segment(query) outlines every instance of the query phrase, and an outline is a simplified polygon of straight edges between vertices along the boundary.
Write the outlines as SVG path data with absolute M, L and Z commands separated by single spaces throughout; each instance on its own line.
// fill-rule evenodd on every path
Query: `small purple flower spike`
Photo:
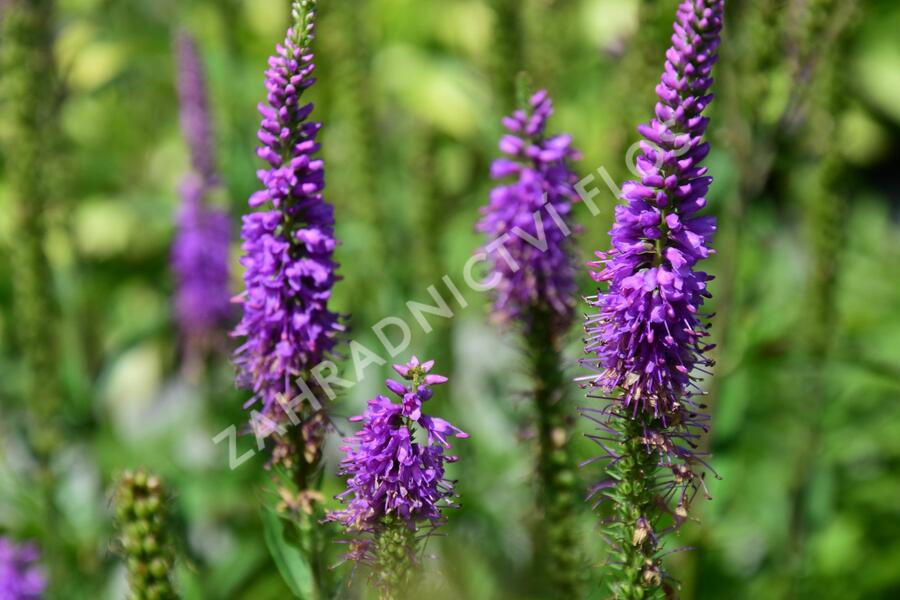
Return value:
M 183 135 L 189 147 L 193 171 L 200 177 L 205 184 L 215 184 L 218 179 L 216 172 L 213 149 L 213 140 L 208 99 L 203 66 L 194 40 L 187 33 L 180 33 L 177 40 L 178 78 L 178 93 L 180 109 L 180 123 Z
M 424 413 L 423 406 L 432 396 L 432 386 L 447 383 L 447 377 L 429 373 L 435 362 L 420 363 L 414 356 L 407 364 L 393 367 L 407 382 L 386 381 L 387 388 L 400 399 L 399 404 L 382 395 L 370 400 L 364 415 L 350 420 L 363 422 L 363 428 L 346 442 L 340 473 L 348 476 L 347 489 L 337 497 L 348 504 L 344 509 L 329 514 L 327 519 L 340 523 L 351 537 L 346 558 L 374 566 L 371 581 L 389 597 L 402 597 L 402 591 L 417 560 L 420 542 L 444 522 L 443 508 L 455 507 L 454 482 L 445 479 L 445 464 L 456 461 L 456 457 L 444 454 L 451 448 L 448 437 L 467 438 L 467 434 L 444 420 Z M 424 528 L 425 536 L 418 534 Z
M 407 380 L 406 384 L 391 380 L 386 380 L 386 387 L 401 400 L 399 404 L 382 395 L 369 401 L 365 414 L 354 419 L 364 423 L 363 429 L 347 441 L 346 456 L 342 462 L 342 473 L 349 476 L 348 489 L 337 497 L 342 499 L 352 496 L 346 509 L 331 514 L 330 519 L 341 522 L 349 531 L 365 532 L 375 530 L 385 516 L 395 516 L 403 520 L 409 528 L 415 529 L 424 521 L 435 527 L 442 523 L 441 508 L 452 504 L 452 483 L 444 479 L 444 463 L 456 461 L 456 457 L 444 455 L 444 451 L 450 448 L 447 437 L 467 438 L 467 434 L 444 420 L 423 413 L 423 404 L 432 397 L 432 386 L 447 383 L 447 377 L 429 373 L 435 362 L 429 361 L 422 364 L 414 357 L 406 364 L 393 367 Z M 424 430 L 426 437 L 425 441 L 413 441 L 416 429 Z
M 551 314 L 556 331 L 565 332 L 573 320 L 576 291 L 570 236 L 574 228 L 569 222 L 573 203 L 577 197 L 574 186 L 578 179 L 568 162 L 580 159 L 580 153 L 572 147 L 570 135 L 546 136 L 546 124 L 554 109 L 546 91 L 539 91 L 531 97 L 527 107 L 502 120 L 509 133 L 500 140 L 499 148 L 506 156 L 496 159 L 491 168 L 491 177 L 498 180 L 514 179 L 509 183 L 499 185 L 491 192 L 489 204 L 482 209 L 483 217 L 475 228 L 488 236 L 488 242 L 483 248 L 491 264 L 491 281 L 498 281 L 494 293 L 494 317 L 502 323 L 521 322 L 528 331 L 537 312 Z

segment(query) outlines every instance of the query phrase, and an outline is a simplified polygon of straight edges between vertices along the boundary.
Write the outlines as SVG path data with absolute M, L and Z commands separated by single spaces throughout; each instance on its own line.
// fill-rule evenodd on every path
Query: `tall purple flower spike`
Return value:
M 708 92 L 722 24 L 723 0 L 686 0 L 679 6 L 672 47 L 667 51 L 665 69 L 657 89 L 656 118 L 637 128 L 644 138 L 636 163 L 641 180 L 625 182 L 621 192 L 626 204 L 615 207 L 615 223 L 611 231 L 612 250 L 597 253 L 595 280 L 608 283 L 608 289 L 591 300 L 600 311 L 588 320 L 586 352 L 598 358 L 586 362 L 599 372 L 594 384 L 610 391 L 620 387 L 624 392 L 624 401 L 634 412 L 645 411 L 664 418 L 677 402 L 692 390 L 691 375 L 695 368 L 711 365 L 705 354 L 712 347 L 704 342 L 708 330 L 699 313 L 708 294 L 707 283 L 713 277 L 693 267 L 714 252 L 709 246 L 716 228 L 715 217 L 697 215 L 706 204 L 706 194 L 712 181 L 701 163 L 710 150 L 703 138 L 709 119 L 701 114 L 714 97 Z
M 695 381 L 695 373 L 709 366 L 706 316 L 701 312 L 711 276 L 696 269 L 697 263 L 711 254 L 710 244 L 716 227 L 714 217 L 700 215 L 712 179 L 701 164 L 710 147 L 703 139 L 709 119 L 702 114 L 713 98 L 709 92 L 723 20 L 724 0 L 684 0 L 679 6 L 672 39 L 659 85 L 654 119 L 638 128 L 643 138 L 636 164 L 640 179 L 622 185 L 623 205 L 617 206 L 611 236 L 612 250 L 597 253 L 595 280 L 608 285 L 589 301 L 598 311 L 587 317 L 584 365 L 594 373 L 581 378 L 593 391 L 588 396 L 605 400 L 604 407 L 582 409 L 584 414 L 598 425 L 600 432 L 588 436 L 602 448 L 608 476 L 593 488 L 593 494 L 613 505 L 606 529 L 617 574 L 610 582 L 616 598 L 653 598 L 660 588 L 672 589 L 662 568 L 663 535 L 676 529 L 687 519 L 689 504 L 701 489 L 708 497 L 705 485 L 706 453 L 697 450 L 697 439 L 708 430 L 708 417 L 697 397 L 704 394 Z
M 576 293 L 570 239 L 572 227 L 569 221 L 573 201 L 577 198 L 574 188 L 577 177 L 567 164 L 580 158 L 580 153 L 571 146 L 571 136 L 566 134 L 548 137 L 545 133 L 547 122 L 553 111 L 552 102 L 545 91 L 539 91 L 531 97 L 525 110 L 518 110 L 502 121 L 509 133 L 500 140 L 499 148 L 506 155 L 492 162 L 491 177 L 497 180 L 513 179 L 510 183 L 498 185 L 491 193 L 489 204 L 482 209 L 483 217 L 477 225 L 477 231 L 487 234 L 488 242 L 483 248 L 490 260 L 492 277 L 497 283 L 494 294 L 494 317 L 502 323 L 522 322 L 527 330 L 537 311 L 550 313 L 556 331 L 565 331 L 572 322 Z
M 32 543 L 18 544 L 5 537 L 0 537 L 0 598 L 11 600 L 38 600 L 43 597 L 47 584 L 46 577 L 42 569 L 38 566 L 39 554 L 37 549 Z
M 415 356 L 408 363 L 393 367 L 408 383 L 386 380 L 386 387 L 401 400 L 399 404 L 382 395 L 370 400 L 364 415 L 350 419 L 363 422 L 363 428 L 350 439 L 342 450 L 346 453 L 341 465 L 341 473 L 348 476 L 347 489 L 337 497 L 349 503 L 344 509 L 330 514 L 328 519 L 341 523 L 348 532 L 377 534 L 388 518 L 396 518 L 410 529 L 417 530 L 423 522 L 430 529 L 443 524 L 442 509 L 453 505 L 453 484 L 444 477 L 444 464 L 455 461 L 457 457 L 444 454 L 451 446 L 448 441 L 449 437 L 465 438 L 469 436 L 446 421 L 423 412 L 423 404 L 433 396 L 432 386 L 448 382 L 446 377 L 430 373 L 435 361 L 420 363 Z
M 178 85 L 182 131 L 190 151 L 192 170 L 186 177 L 182 185 L 182 204 L 176 220 L 176 234 L 171 253 L 171 262 L 176 281 L 175 313 L 183 337 L 189 351 L 199 351 L 210 346 L 217 334 L 220 334 L 234 313 L 231 301 L 229 254 L 231 227 L 229 215 L 224 209 L 211 206 L 206 202 L 218 184 L 213 157 L 210 118 L 202 66 L 193 40 L 186 33 L 178 37 Z
M 309 1 L 299 3 L 304 10 L 295 10 L 296 25 L 288 31 L 283 45 L 277 46 L 277 54 L 271 57 L 266 75 L 267 102 L 258 106 L 263 119 L 257 136 L 262 144 L 257 153 L 269 166 L 257 172 L 264 188 L 252 195 L 248 204 L 255 210 L 243 218 L 242 239 L 245 292 L 239 297 L 244 316 L 232 335 L 246 338 L 235 354 L 239 385 L 251 389 L 254 395 L 246 405 L 259 401 L 265 414 L 278 417 L 277 403 L 279 398 L 292 396 L 294 379 L 324 359 L 334 349 L 337 334 L 342 329 L 338 315 L 328 309 L 337 266 L 332 257 L 335 246 L 333 207 L 323 200 L 324 164 L 317 156 L 320 146 L 315 139 L 322 124 L 309 120 L 314 105 L 300 102 L 303 93 L 314 84 L 314 55 L 309 47 L 315 36 L 315 13 Z

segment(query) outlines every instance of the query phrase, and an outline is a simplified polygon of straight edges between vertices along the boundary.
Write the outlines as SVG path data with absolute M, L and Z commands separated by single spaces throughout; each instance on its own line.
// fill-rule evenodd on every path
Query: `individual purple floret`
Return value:
M 572 322 L 576 293 L 570 239 L 572 227 L 569 221 L 573 202 L 577 197 L 573 186 L 579 180 L 567 163 L 580 158 L 579 152 L 571 147 L 571 135 L 547 136 L 545 132 L 547 121 L 553 112 L 552 103 L 545 91 L 539 91 L 531 97 L 527 107 L 502 120 L 509 133 L 500 140 L 499 148 L 506 155 L 493 161 L 491 176 L 497 180 L 513 180 L 492 190 L 489 204 L 482 209 L 483 216 L 476 229 L 488 236 L 488 242 L 483 248 L 491 264 L 492 280 L 497 281 L 494 294 L 494 316 L 500 323 L 520 322 L 528 329 L 536 313 L 550 313 L 556 331 L 565 331 Z
M 701 114 L 714 97 L 708 91 L 722 24 L 723 0 L 686 0 L 679 6 L 672 47 L 666 53 L 665 71 L 657 88 L 656 118 L 638 128 L 644 138 L 636 163 L 641 179 L 624 183 L 621 194 L 626 204 L 615 207 L 615 223 L 610 231 L 612 250 L 597 253 L 593 278 L 610 285 L 591 302 L 600 311 L 588 321 L 586 352 L 599 358 L 589 362 L 599 373 L 595 384 L 609 391 L 622 388 L 626 406 L 662 417 L 691 389 L 691 374 L 695 367 L 711 364 L 704 354 L 712 347 L 704 342 L 707 328 L 699 313 L 709 293 L 706 285 L 712 276 L 694 269 L 696 263 L 714 252 L 709 246 L 716 228 L 715 217 L 697 215 L 706 204 L 706 194 L 712 180 L 701 163 L 710 150 L 703 138 L 709 119 Z
M 330 515 L 329 519 L 340 522 L 349 532 L 376 532 L 388 517 L 395 517 L 414 530 L 423 523 L 432 528 L 443 523 L 442 508 L 453 505 L 453 484 L 444 478 L 444 464 L 455 461 L 457 457 L 445 455 L 445 451 L 451 447 L 447 440 L 451 436 L 466 438 L 466 434 L 443 419 L 429 416 L 423 412 L 423 404 L 432 397 L 432 386 L 448 382 L 446 377 L 430 373 L 435 361 L 420 363 L 415 356 L 405 365 L 394 365 L 395 369 L 409 384 L 388 379 L 385 386 L 401 400 L 399 404 L 383 395 L 370 400 L 364 415 L 350 419 L 364 422 L 362 430 L 347 440 L 341 473 L 348 476 L 347 489 L 337 497 L 350 500 L 347 507 Z
M 229 259 L 229 247 L 231 239 L 231 227 L 229 215 L 225 210 L 208 205 L 209 197 L 218 184 L 213 160 L 210 118 L 201 62 L 193 40 L 185 34 L 178 37 L 178 83 L 182 132 L 188 144 L 193 170 L 186 177 L 181 187 L 182 204 L 177 217 L 177 230 L 171 253 L 172 267 L 176 280 L 175 314 L 188 351 L 195 354 L 210 346 L 232 317 Z
M 247 405 L 260 401 L 263 413 L 270 417 L 279 417 L 278 398 L 290 399 L 294 390 L 292 381 L 325 358 L 334 347 L 341 327 L 338 315 L 327 308 L 338 267 L 332 257 L 335 246 L 333 208 L 323 200 L 324 176 L 323 161 L 315 156 L 320 148 L 315 138 L 322 124 L 309 120 L 314 105 L 300 102 L 303 92 L 313 85 L 314 56 L 309 47 L 315 34 L 313 2 L 299 2 L 295 26 L 288 30 L 284 44 L 277 46 L 277 54 L 271 57 L 266 75 L 267 102 L 259 105 L 263 120 L 257 136 L 262 144 L 257 153 L 269 166 L 257 172 L 264 188 L 252 195 L 248 203 L 255 211 L 243 217 L 242 239 L 245 292 L 238 298 L 243 307 L 243 318 L 232 335 L 247 338 L 236 352 L 235 362 L 238 368 L 238 383 L 255 393 Z
M 0 600 L 37 600 L 43 597 L 47 582 L 44 572 L 38 565 L 39 553 L 35 545 L 30 543 L 18 544 L 6 537 L 0 537 Z

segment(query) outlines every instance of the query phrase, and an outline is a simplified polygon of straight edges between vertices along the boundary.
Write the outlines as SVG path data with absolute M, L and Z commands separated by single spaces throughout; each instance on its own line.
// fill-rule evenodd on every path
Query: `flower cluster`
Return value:
M 701 164 L 710 148 L 703 138 L 709 119 L 701 114 L 713 98 L 708 92 L 722 24 L 723 0 L 686 0 L 679 6 L 672 47 L 668 50 L 665 71 L 657 88 L 656 118 L 638 128 L 644 138 L 636 164 L 641 180 L 626 182 L 621 189 L 625 205 L 616 206 L 614 227 L 610 231 L 612 250 L 597 253 L 595 280 L 610 284 L 607 291 L 598 295 L 593 303 L 600 312 L 589 320 L 586 352 L 597 355 L 599 376 L 596 383 L 608 390 L 622 388 L 625 404 L 663 418 L 692 386 L 690 376 L 695 367 L 710 364 L 703 354 L 711 348 L 702 341 L 708 335 L 700 313 L 711 277 L 693 267 L 713 252 L 708 246 L 716 229 L 714 217 L 696 214 L 706 205 L 706 195 L 712 179 Z
M 231 225 L 228 213 L 207 203 L 208 197 L 218 184 L 213 157 L 210 120 L 202 68 L 195 44 L 191 38 L 183 34 L 178 38 L 179 94 L 182 130 L 190 150 L 192 169 L 182 184 L 182 204 L 177 217 L 177 231 L 171 253 L 171 261 L 177 284 L 175 311 L 183 337 L 193 351 L 209 346 L 218 329 L 229 320 L 233 313 L 230 301 L 229 246 L 231 238 Z
M 545 91 L 539 91 L 530 98 L 527 107 L 502 120 L 509 133 L 500 140 L 499 148 L 506 155 L 495 160 L 491 169 L 491 177 L 498 180 L 514 179 L 493 189 L 488 205 L 482 209 L 483 216 L 476 229 L 488 236 L 488 242 L 483 249 L 491 264 L 492 278 L 495 282 L 494 314 L 500 322 L 522 322 L 527 330 L 535 313 L 539 311 L 551 313 L 556 330 L 563 331 L 572 323 L 576 292 L 569 237 L 572 229 L 568 222 L 576 194 L 574 188 L 577 178 L 567 162 L 581 158 L 579 152 L 571 147 L 571 137 L 567 135 L 547 136 L 545 132 L 547 122 L 553 111 L 552 102 Z
M 446 377 L 430 373 L 434 361 L 420 363 L 415 356 L 405 365 L 395 365 L 394 370 L 411 383 L 405 384 L 389 379 L 385 386 L 402 400 L 399 404 L 382 395 L 369 401 L 365 414 L 350 420 L 364 422 L 363 429 L 347 442 L 341 473 L 349 477 L 346 491 L 339 495 L 341 499 L 351 497 L 347 507 L 330 515 L 330 519 L 341 523 L 349 531 L 374 532 L 386 517 L 395 517 L 411 529 L 417 529 L 420 523 L 427 522 L 434 528 L 442 523 L 441 508 L 452 504 L 453 490 L 452 483 L 444 478 L 444 463 L 456 461 L 456 457 L 444 455 L 451 446 L 446 439 L 451 436 L 466 438 L 466 434 L 443 419 L 430 416 L 423 412 L 423 404 L 433 396 L 432 386 L 445 383 Z M 425 440 L 414 441 L 417 428 L 424 432 Z
M 593 356 L 582 363 L 594 372 L 584 378 L 595 391 L 591 396 L 607 400 L 604 407 L 583 409 L 601 430 L 591 437 L 606 453 L 608 478 L 596 486 L 595 493 L 612 502 L 614 518 L 609 524 L 609 535 L 622 577 L 613 584 L 616 598 L 640 598 L 666 584 L 660 564 L 661 536 L 684 523 L 690 502 L 699 490 L 705 490 L 703 468 L 708 466 L 694 441 L 707 429 L 708 415 L 703 414 L 694 372 L 713 364 L 706 354 L 711 348 L 702 309 L 711 277 L 694 266 L 713 252 L 709 246 L 715 230 L 715 218 L 699 215 L 712 179 L 701 164 L 710 147 L 703 139 L 709 119 L 702 114 L 713 98 L 709 91 L 723 20 L 724 0 L 683 0 L 679 7 L 663 75 L 656 89 L 659 98 L 654 119 L 638 128 L 643 137 L 636 166 L 641 179 L 622 185 L 623 205 L 617 206 L 611 235 L 612 249 L 598 254 L 594 279 L 609 286 L 590 301 L 599 311 L 586 319 L 585 351 Z
M 36 547 L 30 543 L 18 544 L 5 537 L 0 537 L 0 598 L 10 600 L 37 600 L 43 597 L 47 582 L 44 573 L 37 563 L 39 559 L 39 553 Z
M 314 82 L 314 57 L 310 49 L 315 30 L 314 1 L 304 0 L 295 4 L 295 26 L 288 31 L 284 44 L 277 47 L 277 54 L 269 59 L 269 68 L 266 72 L 267 103 L 258 106 L 263 119 L 257 136 L 262 144 L 257 153 L 269 166 L 257 172 L 263 188 L 248 199 L 250 207 L 257 210 L 243 217 L 242 238 L 245 291 L 240 297 L 244 316 L 232 335 L 247 338 L 235 353 L 239 384 L 252 390 L 255 395 L 246 405 L 259 401 L 266 416 L 278 416 L 278 400 L 292 395 L 292 380 L 319 362 L 332 350 L 341 327 L 338 315 L 328 309 L 328 301 L 337 276 L 333 253 L 335 246 L 333 208 L 323 200 L 324 162 L 315 156 L 320 146 L 315 140 L 322 124 L 309 120 L 314 105 L 301 103 L 301 96 Z

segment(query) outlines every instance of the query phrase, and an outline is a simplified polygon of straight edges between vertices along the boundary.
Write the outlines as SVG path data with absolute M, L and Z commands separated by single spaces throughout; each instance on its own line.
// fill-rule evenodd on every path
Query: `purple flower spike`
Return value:
M 444 463 L 456 461 L 456 457 L 444 455 L 444 450 L 450 448 L 447 437 L 466 438 L 467 434 L 445 421 L 422 413 L 422 406 L 433 395 L 427 377 L 437 377 L 446 382 L 443 376 L 425 374 L 433 365 L 433 360 L 420 365 L 414 357 L 408 364 L 399 366 L 412 382 L 409 390 L 391 379 L 386 382 L 389 389 L 403 398 L 399 405 L 382 395 L 372 399 L 363 417 L 364 428 L 347 441 L 341 472 L 348 476 L 347 489 L 337 497 L 348 502 L 345 509 L 329 514 L 329 519 L 340 523 L 351 533 L 378 536 L 388 522 L 398 520 L 410 530 L 418 530 L 423 523 L 430 530 L 443 524 L 442 508 L 454 506 L 453 483 L 444 478 Z M 425 431 L 425 439 L 414 437 L 417 430 Z
M 218 184 L 213 158 L 210 119 L 202 66 L 193 40 L 186 33 L 178 37 L 178 85 L 182 131 L 189 147 L 193 171 L 187 175 L 182 185 L 182 204 L 177 217 L 177 230 L 171 253 L 171 262 L 176 281 L 175 314 L 188 351 L 195 355 L 212 345 L 216 334 L 220 334 L 232 316 L 229 259 L 231 232 L 230 218 L 225 210 L 207 205 L 207 200 Z
M 257 136 L 262 144 L 256 153 L 269 165 L 257 174 L 264 187 L 249 198 L 249 205 L 257 210 L 243 217 L 242 239 L 245 292 L 238 298 L 243 308 L 243 318 L 232 335 L 246 338 L 236 352 L 239 385 L 251 389 L 262 405 L 262 411 L 271 417 L 279 397 L 291 397 L 293 389 L 292 381 L 323 360 L 334 348 L 338 332 L 342 330 L 338 315 L 327 308 L 332 289 L 337 278 L 333 252 L 335 247 L 333 207 L 323 200 L 324 163 L 317 155 L 320 146 L 316 140 L 321 124 L 309 119 L 314 106 L 301 101 L 302 94 L 314 84 L 314 56 L 309 46 L 316 35 L 314 3 L 307 1 L 296 4 L 296 23 L 270 60 L 266 76 L 267 101 L 258 107 L 263 119 Z
M 17 544 L 5 537 L 0 537 L 0 598 L 11 600 L 38 600 L 43 597 L 47 582 L 44 572 L 37 564 L 39 557 L 38 549 L 31 543 Z
M 623 184 L 621 196 L 626 203 L 616 207 L 610 250 L 598 253 L 594 278 L 608 287 L 589 300 L 597 312 L 586 319 L 585 366 L 594 373 L 583 378 L 593 390 L 589 397 L 604 400 L 604 407 L 581 409 L 599 428 L 599 433 L 587 436 L 601 448 L 606 464 L 606 479 L 595 486 L 592 494 L 614 505 L 606 527 L 614 563 L 622 566 L 610 583 L 616 598 L 646 598 L 659 596 L 661 588 L 671 589 L 661 565 L 665 550 L 662 537 L 686 522 L 691 502 L 700 491 L 709 498 L 704 475 L 711 469 L 696 440 L 708 430 L 708 418 L 698 397 L 703 394 L 695 380 L 695 372 L 713 364 L 706 354 L 713 346 L 706 342 L 707 326 L 702 310 L 711 276 L 695 268 L 714 251 L 709 247 L 716 227 L 714 217 L 700 215 L 712 180 L 702 162 L 710 150 L 703 138 L 709 121 L 702 113 L 712 100 L 710 89 L 723 20 L 724 0 L 683 0 L 679 7 L 674 32 L 659 85 L 654 119 L 638 128 L 643 138 L 636 164 L 640 179 Z
M 573 228 L 570 222 L 572 204 L 577 197 L 574 186 L 578 179 L 569 166 L 569 161 L 580 159 L 580 153 L 571 146 L 569 135 L 547 136 L 545 132 L 547 121 L 552 113 L 552 104 L 545 90 L 531 96 L 526 110 L 519 110 L 502 121 L 509 134 L 500 139 L 499 148 L 506 156 L 496 159 L 490 170 L 493 179 L 514 179 L 511 183 L 500 184 L 491 192 L 489 204 L 482 209 L 483 217 L 475 228 L 488 237 L 488 243 L 483 247 L 491 266 L 491 279 L 497 282 L 494 295 L 494 317 L 502 323 L 521 322 L 528 332 L 536 313 L 550 313 L 556 331 L 565 331 L 572 322 L 576 294 L 570 237 Z
M 617 206 L 611 235 L 612 250 L 597 253 L 595 280 L 608 283 L 608 289 L 591 300 L 600 313 L 588 320 L 586 352 L 597 356 L 597 361 L 588 361 L 599 373 L 594 384 L 608 391 L 622 388 L 626 406 L 658 416 L 668 413 L 691 386 L 691 371 L 711 363 L 704 355 L 712 347 L 704 342 L 708 327 L 701 319 L 701 311 L 711 276 L 694 268 L 697 263 L 714 252 L 709 246 L 716 228 L 715 217 L 697 215 L 706 204 L 706 194 L 712 181 L 701 163 L 710 150 L 703 138 L 709 119 L 701 114 L 714 97 L 708 93 L 722 22 L 722 0 L 686 0 L 680 5 L 673 40 L 657 90 L 659 97 L 653 121 L 638 128 L 646 140 L 641 142 L 637 166 L 641 179 L 624 183 L 621 194 L 626 204 Z

